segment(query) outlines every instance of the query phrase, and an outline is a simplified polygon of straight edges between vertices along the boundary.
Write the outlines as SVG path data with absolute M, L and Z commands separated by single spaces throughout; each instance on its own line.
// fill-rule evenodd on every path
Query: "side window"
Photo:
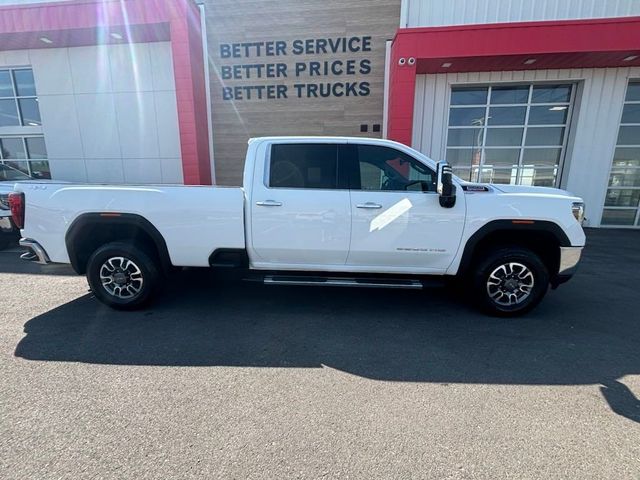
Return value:
M 358 153 L 360 181 L 360 190 L 391 191 L 427 191 L 431 192 L 436 190 L 436 181 L 435 172 L 412 157 L 392 148 L 368 145 L 357 145 Z
M 271 148 L 269 171 L 269 187 L 275 188 L 337 189 L 337 145 L 327 144 L 274 144 Z

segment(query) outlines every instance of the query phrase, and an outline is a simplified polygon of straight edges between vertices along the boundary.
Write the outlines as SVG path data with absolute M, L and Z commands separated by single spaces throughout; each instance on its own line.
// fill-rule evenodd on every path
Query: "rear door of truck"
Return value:
M 338 143 L 319 140 L 311 142 L 289 140 L 270 143 L 257 160 L 253 177 L 252 194 L 250 199 L 251 245 L 254 254 L 253 265 L 258 268 L 293 268 L 297 265 L 318 266 L 344 265 L 348 256 L 351 224 L 350 198 L 346 180 L 341 174 L 338 159 Z

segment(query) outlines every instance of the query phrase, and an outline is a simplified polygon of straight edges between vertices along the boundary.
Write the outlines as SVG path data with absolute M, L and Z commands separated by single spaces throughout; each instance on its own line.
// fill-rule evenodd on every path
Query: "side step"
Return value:
M 421 281 L 412 279 L 398 279 L 386 278 L 382 279 L 368 278 L 330 277 L 308 276 L 266 275 L 263 279 L 263 284 L 278 285 L 315 286 L 328 286 L 378 288 L 419 289 L 423 289 L 423 284 Z

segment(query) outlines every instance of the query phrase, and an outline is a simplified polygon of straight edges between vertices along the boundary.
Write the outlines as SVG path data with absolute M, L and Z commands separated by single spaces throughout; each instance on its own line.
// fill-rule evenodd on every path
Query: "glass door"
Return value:
M 575 87 L 572 83 L 552 84 L 533 84 L 473 86 L 457 86 L 452 88 L 448 122 L 446 158 L 453 168 L 455 174 L 466 180 L 478 182 L 546 186 L 554 186 L 558 184 L 565 151 Z

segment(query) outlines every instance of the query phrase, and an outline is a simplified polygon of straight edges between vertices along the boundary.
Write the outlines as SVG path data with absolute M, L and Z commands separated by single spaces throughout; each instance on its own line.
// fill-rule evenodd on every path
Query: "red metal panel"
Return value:
M 533 22 L 399 29 L 393 41 L 391 55 L 388 124 L 388 137 L 407 144 L 411 143 L 416 74 L 458 72 L 579 68 L 632 66 L 640 66 L 640 17 L 622 17 L 618 18 L 586 20 Z

